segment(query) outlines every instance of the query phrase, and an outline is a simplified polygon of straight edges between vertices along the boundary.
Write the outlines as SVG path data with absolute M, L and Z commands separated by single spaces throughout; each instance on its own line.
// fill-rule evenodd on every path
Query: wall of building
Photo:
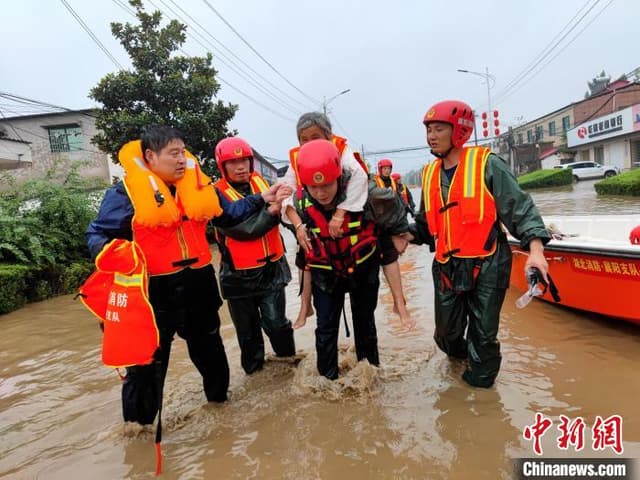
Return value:
M 6 131 L 12 134 L 19 134 L 22 140 L 30 142 L 32 159 L 31 167 L 12 171 L 10 174 L 18 180 L 36 177 L 41 177 L 43 173 L 51 169 L 54 164 L 58 164 L 62 171 L 67 171 L 68 167 L 72 162 L 79 161 L 87 162 L 80 170 L 80 175 L 85 178 L 98 178 L 106 182 L 110 182 L 109 169 L 108 165 L 109 157 L 91 144 L 91 138 L 96 134 L 95 121 L 89 112 L 65 112 L 60 113 L 19 117 L 14 117 L 7 119 L 0 119 L 0 125 L 4 126 Z M 50 129 L 62 126 L 74 127 L 75 133 L 70 141 L 73 145 L 72 151 L 55 151 L 60 149 L 61 144 L 50 137 Z
M 540 142 L 551 142 L 554 147 L 560 147 L 564 145 L 565 139 L 564 133 L 574 126 L 573 109 L 570 106 L 516 127 L 512 129 L 514 145 L 522 145 Z
M 575 125 L 578 125 L 593 118 L 607 115 L 632 105 L 640 103 L 640 84 L 631 84 L 631 85 L 584 100 L 574 105 L 574 111 Z
M 32 162 L 32 158 L 30 145 L 26 142 L 16 141 L 0 138 L 0 170 L 14 170 L 22 168 L 31 168 Z

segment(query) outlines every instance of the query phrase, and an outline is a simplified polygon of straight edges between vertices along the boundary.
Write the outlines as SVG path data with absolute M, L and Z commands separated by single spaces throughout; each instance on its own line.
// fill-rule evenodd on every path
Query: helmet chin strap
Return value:
M 452 145 L 446 152 L 442 153 L 438 153 L 436 152 L 432 149 L 430 151 L 431 154 L 439 158 L 443 159 L 447 157 L 451 152 L 454 148 Z

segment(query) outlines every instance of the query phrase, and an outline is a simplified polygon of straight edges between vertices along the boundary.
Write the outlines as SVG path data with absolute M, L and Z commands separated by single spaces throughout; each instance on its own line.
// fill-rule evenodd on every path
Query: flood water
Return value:
M 377 314 L 381 369 L 356 361 L 342 330 L 342 379 L 331 383 L 316 376 L 312 318 L 296 335 L 297 348 L 307 356 L 297 365 L 275 361 L 267 362 L 263 371 L 248 377 L 241 370 L 235 334 L 225 307 L 221 310 L 224 323 L 222 332 L 231 368 L 230 400 L 224 405 L 208 405 L 182 339 L 175 342 L 166 385 L 163 423 L 164 478 L 171 479 L 507 479 L 513 477 L 512 458 L 533 456 L 532 443 L 522 437 L 524 427 L 533 423 L 537 411 L 558 423 L 559 415 L 584 418 L 588 432 L 596 417 L 623 416 L 624 457 L 640 458 L 640 417 L 638 413 L 640 357 L 640 328 L 536 301 L 521 311 L 514 307 L 518 292 L 509 291 L 502 313 L 500 336 L 504 363 L 495 387 L 488 390 L 469 388 L 459 379 L 465 365 L 451 362 L 434 347 L 431 260 L 427 247 L 411 247 L 400 260 L 408 304 L 419 325 L 409 334 L 399 330 L 390 294 L 383 280 Z M 122 427 L 120 400 L 120 381 L 115 372 L 100 365 L 100 331 L 94 318 L 71 296 L 62 296 L 0 317 L 0 478 L 85 479 L 154 478 L 155 461 L 152 432 L 138 432 Z M 598 199 L 593 191 L 593 182 L 582 182 L 572 187 L 533 193 L 543 214 L 586 213 L 640 213 L 640 199 Z M 615 457 L 613 450 L 593 451 L 588 433 L 583 452 L 562 451 L 555 445 L 559 433 L 554 426 L 543 438 L 544 457 Z M 295 281 L 288 289 L 289 317 L 295 317 L 298 305 Z M 286 241 L 292 248 L 294 239 L 285 232 Z

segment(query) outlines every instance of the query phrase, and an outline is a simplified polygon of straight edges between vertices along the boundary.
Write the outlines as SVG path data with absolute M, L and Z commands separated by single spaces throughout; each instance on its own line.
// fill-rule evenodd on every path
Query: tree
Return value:
M 218 93 L 220 86 L 215 77 L 217 72 L 211 65 L 212 57 L 209 52 L 206 57 L 189 57 L 175 54 L 186 41 L 186 26 L 173 19 L 165 27 L 160 26 L 162 15 L 158 10 L 150 14 L 144 11 L 142 0 L 129 0 L 130 5 L 135 8 L 138 24 L 111 23 L 112 34 L 118 39 L 131 58 L 132 70 L 123 70 L 105 75 L 90 92 L 90 97 L 104 105 L 97 113 L 96 126 L 100 131 L 92 140 L 101 150 L 112 155 L 114 162 L 118 163 L 117 154 L 123 144 L 140 136 L 142 129 L 148 124 L 164 124 L 174 126 L 183 132 L 187 148 L 202 160 L 204 170 L 210 174 L 216 171 L 213 150 L 219 140 L 233 133 L 227 129 L 227 122 L 232 119 L 238 106 L 218 100 L 214 103 L 213 98 Z

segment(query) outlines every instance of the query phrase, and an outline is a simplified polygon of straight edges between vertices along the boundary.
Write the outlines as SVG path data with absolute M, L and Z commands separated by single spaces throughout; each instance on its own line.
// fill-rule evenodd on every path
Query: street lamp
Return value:
M 350 92 L 350 89 L 346 89 L 335 95 L 331 97 L 327 100 L 325 96 L 324 99 L 322 106 L 323 106 L 323 112 L 326 116 L 327 112 L 327 105 L 332 101 L 338 97 L 347 93 Z
M 489 74 L 488 67 L 485 67 L 485 73 L 471 71 L 464 69 L 457 69 L 458 72 L 472 74 L 484 78 L 487 86 L 488 113 L 488 116 L 491 120 L 492 113 L 491 98 L 490 90 L 495 84 L 495 78 L 493 75 Z

